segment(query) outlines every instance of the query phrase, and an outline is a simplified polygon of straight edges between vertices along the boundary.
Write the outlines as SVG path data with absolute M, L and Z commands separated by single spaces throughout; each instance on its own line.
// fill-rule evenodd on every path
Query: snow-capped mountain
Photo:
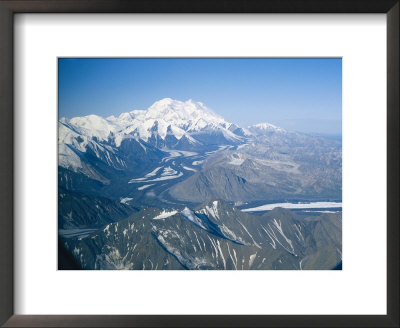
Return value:
M 263 135 L 269 133 L 283 133 L 287 131 L 270 123 L 259 123 L 251 126 L 248 126 L 247 130 L 251 133 L 255 135 Z
M 340 196 L 341 176 L 341 144 L 286 130 L 268 123 L 262 123 L 243 128 L 227 121 L 201 103 L 190 100 L 183 102 L 167 98 L 156 102 L 146 110 L 137 110 L 106 118 L 95 115 L 73 118 L 69 120 L 64 118 L 59 121 L 59 167 L 60 183 L 71 190 L 96 192 L 102 188 L 107 189 L 112 197 L 131 197 L 133 191 L 140 194 L 156 188 L 160 185 L 160 194 L 167 195 L 175 200 L 197 203 L 205 201 L 211 197 L 236 201 L 255 201 L 304 195 L 317 196 L 323 194 L 336 198 Z M 167 177 L 161 176 L 169 166 L 177 173 Z M 148 179 L 147 173 L 158 168 L 158 176 Z M 132 190 L 128 187 L 129 181 L 142 182 Z M 101 188 L 92 182 L 101 183 Z
M 118 169 L 122 169 L 128 165 L 120 149 L 132 149 L 132 144 L 146 151 L 151 146 L 160 149 L 196 150 L 218 144 L 238 144 L 243 142 L 245 134 L 239 127 L 227 121 L 200 102 L 195 102 L 191 100 L 184 102 L 166 98 L 156 102 L 146 110 L 135 110 L 115 116 L 104 118 L 97 115 L 91 115 L 69 119 L 61 118 L 59 122 L 59 165 L 65 168 L 81 172 L 89 176 L 93 176 L 93 170 L 85 164 L 88 154 L 93 155 L 108 166 Z
M 112 116 L 105 118 L 95 115 L 90 115 L 82 117 L 76 117 L 69 120 L 62 118 L 61 122 L 70 126 L 73 130 L 82 135 L 89 137 L 94 137 L 101 141 L 114 140 L 114 144 L 118 147 L 125 138 L 130 138 L 134 135 L 147 142 L 156 136 L 163 140 L 168 136 L 173 136 L 179 141 L 183 136 L 195 145 L 198 141 L 190 135 L 205 132 L 209 132 L 218 133 L 224 136 L 228 141 L 235 142 L 240 141 L 240 137 L 228 129 L 233 125 L 200 102 L 195 102 L 191 100 L 184 102 L 167 98 L 156 102 L 146 110 L 134 110 L 130 112 L 120 114 L 118 117 Z

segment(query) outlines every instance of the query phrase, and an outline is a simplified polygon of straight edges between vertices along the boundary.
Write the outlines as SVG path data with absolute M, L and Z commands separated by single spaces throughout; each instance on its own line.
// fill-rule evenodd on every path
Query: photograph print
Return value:
M 342 270 L 342 58 L 58 58 L 58 270 Z

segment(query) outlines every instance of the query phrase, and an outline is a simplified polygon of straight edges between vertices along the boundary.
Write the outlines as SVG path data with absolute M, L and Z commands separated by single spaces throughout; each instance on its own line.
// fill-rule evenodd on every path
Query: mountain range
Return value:
M 59 268 L 103 269 L 332 269 L 341 262 L 341 213 L 335 213 L 306 217 L 287 210 L 277 209 L 262 215 L 254 215 L 240 211 L 241 206 L 257 205 L 263 202 L 292 201 L 341 200 L 341 141 L 286 130 L 268 123 L 261 123 L 244 128 L 229 122 L 201 103 L 190 100 L 183 102 L 167 98 L 156 102 L 146 110 L 137 110 L 105 118 L 95 115 L 60 119 L 58 123 L 59 245 Z
M 109 224 L 84 238 L 72 238 L 64 241 L 64 247 L 73 255 L 71 265 L 84 269 L 148 269 L 152 270 L 163 269 L 207 269 L 234 270 L 263 269 L 298 270 L 335 268 L 341 260 L 341 213 L 325 214 L 320 217 L 304 219 L 287 210 L 278 208 L 260 217 L 245 213 L 221 201 L 213 201 L 202 205 L 192 210 L 186 207 L 182 210 L 164 210 L 149 208 L 133 215 L 124 220 Z

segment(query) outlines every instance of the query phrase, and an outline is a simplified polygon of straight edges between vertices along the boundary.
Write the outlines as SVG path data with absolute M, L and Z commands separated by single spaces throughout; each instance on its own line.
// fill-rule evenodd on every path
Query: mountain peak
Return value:
M 243 142 L 244 138 L 254 135 L 263 135 L 272 132 L 280 132 L 285 131 L 269 123 L 262 123 L 254 125 L 247 130 L 233 124 L 229 122 L 202 103 L 191 99 L 183 101 L 177 100 L 170 98 L 163 98 L 153 103 L 148 109 L 134 110 L 121 114 L 117 117 L 111 116 L 106 119 L 96 115 L 90 115 L 82 117 L 77 117 L 64 121 L 72 126 L 75 131 L 87 137 L 95 137 L 99 140 L 107 141 L 109 137 L 118 139 L 117 146 L 124 139 L 135 135 L 147 142 L 154 135 L 164 140 L 168 134 L 179 140 L 186 135 L 180 144 L 172 145 L 175 147 L 193 147 L 194 144 L 200 145 L 210 143 L 217 143 L 234 144 Z
M 199 121 L 206 121 L 208 123 L 222 124 L 227 122 L 222 117 L 217 114 L 200 102 L 196 102 L 191 99 L 184 101 L 175 100 L 170 98 L 164 98 L 152 104 L 147 111 L 143 113 L 145 119 L 156 119 L 160 121 L 162 120 L 170 124 L 185 125 L 194 125 Z
M 252 132 L 260 133 L 271 132 L 285 132 L 285 130 L 270 123 L 265 122 L 263 123 L 259 123 L 248 127 L 248 131 L 249 130 Z
M 176 100 L 166 97 L 168 98 L 164 98 L 156 101 L 150 106 L 150 108 L 154 106 L 170 105 L 171 104 L 176 101 Z
M 255 127 L 263 129 L 280 129 L 280 128 L 270 123 L 264 122 L 263 123 L 259 123 L 252 126 Z

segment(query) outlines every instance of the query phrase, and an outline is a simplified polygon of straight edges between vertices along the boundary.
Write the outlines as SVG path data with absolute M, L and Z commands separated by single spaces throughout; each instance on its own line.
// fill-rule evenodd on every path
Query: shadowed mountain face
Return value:
M 59 120 L 59 253 L 74 267 L 82 269 L 331 269 L 338 266 L 341 260 L 341 213 L 333 213 L 316 216 L 298 215 L 288 210 L 276 209 L 263 215 L 251 215 L 236 208 L 231 204 L 257 204 L 274 201 L 341 201 L 341 142 L 288 131 L 266 123 L 244 128 L 228 122 L 201 103 L 176 101 L 171 99 L 163 99 L 146 110 L 138 110 L 105 119 L 95 115 Z
M 103 229 L 96 231 L 85 237 L 74 237 L 63 240 L 64 247 L 72 254 L 78 266 L 83 269 L 225 269 L 231 270 L 266 269 L 332 269 L 341 262 L 341 213 L 326 214 L 316 218 L 302 218 L 288 210 L 276 209 L 263 216 L 255 216 L 244 213 L 227 203 L 220 201 L 213 201 L 194 210 L 188 208 L 163 210 L 155 209 L 146 209 L 132 215 L 127 219 L 106 225 Z
M 89 228 L 99 228 L 106 224 L 124 219 L 137 209 L 132 206 L 127 205 L 123 203 L 106 198 L 65 191 L 60 188 L 59 191 L 59 218 L 58 225 L 59 229 Z

